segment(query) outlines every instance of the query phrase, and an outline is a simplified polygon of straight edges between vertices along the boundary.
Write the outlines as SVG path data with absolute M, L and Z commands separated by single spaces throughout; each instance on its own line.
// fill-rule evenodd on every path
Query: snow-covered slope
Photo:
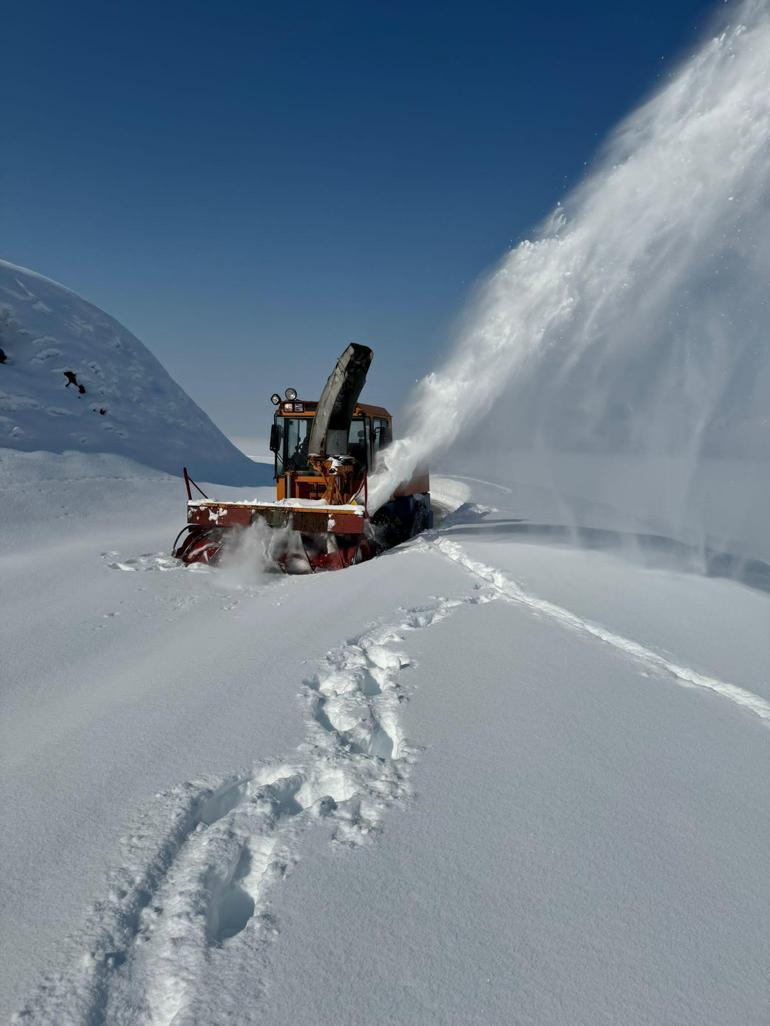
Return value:
M 265 473 L 231 444 L 204 413 L 174 381 L 140 341 L 114 319 L 67 288 L 36 273 L 0 260 L 0 345 L 7 359 L 0 366 L 0 446 L 24 450 L 107 452 L 127 456 L 143 464 L 175 474 L 186 463 L 197 477 L 230 484 L 265 483 Z
M 610 532 L 592 534 L 593 551 L 575 548 L 568 533 L 521 522 L 509 495 L 475 482 L 435 481 L 449 506 L 466 502 L 434 532 L 346 572 L 297 578 L 179 565 L 166 554 L 180 519 L 179 484 L 117 456 L 7 453 L 0 462 L 0 490 L 13 509 L 0 545 L 0 703 L 0 966 L 0 1021 L 39 1026 L 159 1026 L 425 1024 L 766 1026 L 769 993 L 767 975 L 770 828 L 765 794 L 770 752 L 769 577 L 755 585 L 682 572 L 667 549 L 651 553 L 659 566 L 633 564 L 612 550 Z M 485 513 L 474 501 L 507 508 Z

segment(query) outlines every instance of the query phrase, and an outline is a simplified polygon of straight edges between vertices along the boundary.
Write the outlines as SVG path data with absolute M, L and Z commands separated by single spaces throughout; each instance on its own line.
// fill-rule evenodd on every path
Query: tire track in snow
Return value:
M 70 970 L 45 980 L 32 1000 L 14 1018 L 14 1022 L 58 1026 L 184 1026 L 211 1023 L 225 1017 L 220 986 L 216 1006 L 208 981 L 228 975 L 228 961 L 249 965 L 250 973 L 258 973 L 259 948 L 277 931 L 267 904 L 268 889 L 284 876 L 294 860 L 301 832 L 315 822 L 325 822 L 333 842 L 357 848 L 377 833 L 386 810 L 410 797 L 409 774 L 419 751 L 404 736 L 398 707 L 407 698 L 402 671 L 411 664 L 400 646 L 407 634 L 443 620 L 457 608 L 498 598 L 496 590 L 477 585 L 471 593 L 459 598 L 439 597 L 426 606 L 402 610 L 398 622 L 373 628 L 328 653 L 318 673 L 304 683 L 305 739 L 287 760 L 257 764 L 249 772 L 220 781 L 194 781 L 162 794 L 125 841 L 118 868 L 109 876 L 107 897 L 95 905 L 82 932 L 69 945 L 77 952 Z M 237 1005 L 229 1014 L 238 1017 Z
M 446 537 L 435 536 L 425 539 L 426 546 L 434 548 L 484 582 L 502 597 L 559 623 L 569 630 L 598 639 L 653 670 L 674 678 L 680 686 L 709 690 L 759 717 L 766 725 L 770 727 L 770 702 L 747 689 L 704 674 L 670 660 L 646 646 L 617 634 L 602 626 L 582 618 L 562 607 L 524 591 L 520 585 L 499 570 L 472 559 L 461 546 Z

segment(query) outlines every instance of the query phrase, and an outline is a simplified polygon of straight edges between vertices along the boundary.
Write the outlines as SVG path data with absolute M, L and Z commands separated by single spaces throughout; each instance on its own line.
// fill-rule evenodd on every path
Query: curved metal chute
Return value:
M 369 347 L 352 342 L 340 356 L 326 383 L 317 406 L 308 441 L 308 451 L 310 455 L 325 457 L 329 456 L 346 455 L 348 451 L 348 435 L 354 409 L 366 379 L 367 373 L 373 357 L 373 352 Z

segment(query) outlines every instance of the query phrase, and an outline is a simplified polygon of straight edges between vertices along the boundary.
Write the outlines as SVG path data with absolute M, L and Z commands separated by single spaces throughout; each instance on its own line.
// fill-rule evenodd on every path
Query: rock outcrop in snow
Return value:
M 140 341 L 114 319 L 61 284 L 0 259 L 0 446 L 24 450 L 107 452 L 130 457 L 145 465 L 176 474 L 185 463 L 198 478 L 237 485 L 264 483 L 265 469 L 245 457 L 176 383 Z

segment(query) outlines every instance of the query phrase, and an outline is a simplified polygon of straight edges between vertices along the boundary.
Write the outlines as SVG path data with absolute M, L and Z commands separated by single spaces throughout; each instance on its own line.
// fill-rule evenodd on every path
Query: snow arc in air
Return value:
M 452 448 L 452 459 L 507 483 L 519 483 L 523 452 L 547 463 L 549 481 L 565 491 L 586 473 L 564 471 L 566 457 L 602 455 L 602 471 L 589 470 L 591 493 L 621 503 L 628 484 L 634 505 L 656 511 L 657 522 L 673 528 L 687 506 L 707 503 L 703 466 L 726 457 L 770 459 L 770 366 L 767 325 L 770 288 L 770 12 L 767 0 L 753 0 L 730 8 L 730 18 L 685 61 L 661 89 L 615 130 L 587 178 L 553 213 L 533 238 L 517 245 L 482 284 L 447 361 L 417 385 L 405 436 L 388 450 L 370 485 L 371 506 L 376 509 L 416 468 Z

